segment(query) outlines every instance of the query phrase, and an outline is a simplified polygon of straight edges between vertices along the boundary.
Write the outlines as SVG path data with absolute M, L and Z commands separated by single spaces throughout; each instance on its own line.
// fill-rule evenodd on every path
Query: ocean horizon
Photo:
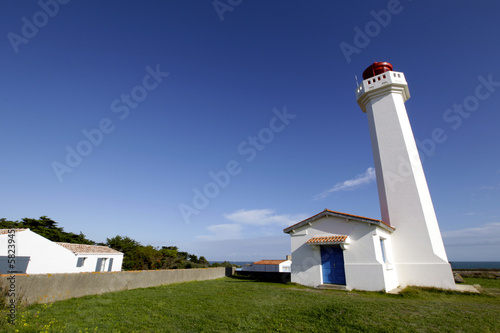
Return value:
M 452 269 L 500 269 L 500 261 L 450 261 Z M 225 260 L 233 264 L 241 266 L 248 264 L 251 264 L 255 261 L 235 261 Z M 221 261 L 209 261 L 210 264 L 217 263 L 221 263 L 225 261 L 223 260 Z
M 232 263 L 230 264 L 235 264 L 241 266 L 248 264 L 252 264 L 254 262 L 259 260 L 251 261 L 236 261 L 226 260 L 222 260 L 220 261 L 209 261 L 209 263 L 210 265 L 214 263 L 223 263 L 225 261 Z
M 500 269 L 500 262 L 498 261 L 450 261 L 450 263 L 452 267 L 452 269 Z

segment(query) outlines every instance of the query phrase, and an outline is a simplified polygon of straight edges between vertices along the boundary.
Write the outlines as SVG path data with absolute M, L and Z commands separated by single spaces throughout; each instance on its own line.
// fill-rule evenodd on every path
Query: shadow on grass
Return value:
M 261 282 L 249 276 L 235 275 L 232 276 L 228 277 L 226 280 L 226 282 L 233 282 L 231 283 L 238 282 Z
M 238 271 L 231 277 L 246 279 L 263 282 L 267 282 L 285 284 L 291 282 L 291 274 L 284 272 L 271 272 L 249 271 Z

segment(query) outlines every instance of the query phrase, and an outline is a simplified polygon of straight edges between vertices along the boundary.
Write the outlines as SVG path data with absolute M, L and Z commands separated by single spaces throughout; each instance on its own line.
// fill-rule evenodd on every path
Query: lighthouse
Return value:
M 403 73 L 394 71 L 392 64 L 385 62 L 376 62 L 363 71 L 363 82 L 356 88 L 356 99 L 363 112 L 367 114 L 375 166 L 382 220 L 395 229 L 391 237 L 395 268 L 399 285 L 403 287 L 410 285 L 452 289 L 456 288 L 450 265 L 448 261 L 427 183 L 409 120 L 404 103 L 410 98 L 407 82 Z

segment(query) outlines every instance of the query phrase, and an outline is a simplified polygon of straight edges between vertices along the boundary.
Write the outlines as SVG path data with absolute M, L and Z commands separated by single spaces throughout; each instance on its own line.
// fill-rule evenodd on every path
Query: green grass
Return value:
M 2 324 L 2 331 L 37 332 L 186 332 L 292 332 L 296 331 L 313 332 L 500 332 L 500 296 L 463 294 L 414 288 L 407 289 L 400 295 L 389 295 L 373 292 L 348 292 L 312 289 L 294 285 L 273 284 L 233 278 L 225 278 L 217 280 L 184 283 L 78 298 L 46 305 L 34 305 L 18 311 L 16 325 Z
M 464 278 L 466 284 L 470 284 L 473 285 L 477 284 L 481 285 L 482 288 L 489 289 L 499 289 L 500 292 L 500 279 L 495 279 L 475 278 Z

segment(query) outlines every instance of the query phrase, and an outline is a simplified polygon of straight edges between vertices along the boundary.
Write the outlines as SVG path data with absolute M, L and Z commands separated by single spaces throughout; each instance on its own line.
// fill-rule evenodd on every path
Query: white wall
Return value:
M 397 287 L 397 275 L 394 266 L 388 266 L 383 261 L 380 243 L 380 235 L 389 240 L 389 233 L 375 226 L 362 222 L 358 222 L 337 217 L 325 217 L 313 222 L 311 226 L 305 226 L 296 230 L 295 234 L 291 233 L 292 269 L 292 282 L 310 286 L 317 286 L 322 284 L 322 276 L 320 246 L 312 246 L 305 243 L 309 239 L 320 236 L 328 236 L 334 234 L 350 236 L 347 248 L 343 251 L 346 277 L 346 288 L 364 290 L 390 290 Z M 392 258 L 391 244 L 387 241 L 386 246 L 388 254 L 387 258 Z
M 291 272 L 291 266 L 292 262 L 289 260 L 287 260 L 279 264 L 279 272 Z
M 303 227 L 304 228 L 297 229 L 295 234 L 291 233 L 291 252 L 293 260 L 291 267 L 291 282 L 314 287 L 321 284 L 321 259 L 319 247 L 311 246 L 304 243 L 318 233 L 314 229 Z
M 29 230 L 24 230 L 15 232 L 16 257 L 30 257 L 26 272 L 28 274 L 49 273 L 66 273 L 69 267 L 76 267 L 76 260 L 74 254 L 49 240 Z M 7 255 L 7 250 L 8 234 L 0 235 L 0 255 L 4 256 Z
M 106 259 L 105 266 L 103 270 L 99 270 L 102 272 L 115 271 L 121 271 L 121 269 L 123 258 L 123 254 L 80 254 L 76 255 L 75 264 L 75 272 L 95 272 L 98 260 L 99 259 Z M 83 267 L 76 267 L 76 262 L 80 258 L 85 258 Z M 110 267 L 110 259 L 114 259 L 111 264 L 111 270 Z
M 374 248 L 375 248 L 376 261 L 380 263 L 384 278 L 385 291 L 389 291 L 394 289 L 398 287 L 399 283 L 397 271 L 396 266 L 394 263 L 394 252 L 392 244 L 392 239 L 391 234 L 384 230 L 377 228 L 375 233 L 371 234 L 373 235 Z M 385 262 L 382 253 L 382 247 L 380 243 L 381 238 L 384 242 Z
M 97 259 L 99 257 L 114 258 L 113 263 L 113 271 L 121 270 L 121 265 L 123 258 L 123 254 L 113 255 L 114 254 L 91 255 L 80 255 L 80 257 L 88 257 L 83 267 L 77 267 L 78 256 L 69 250 L 29 230 L 15 232 L 16 258 L 29 258 L 25 274 L 65 273 L 91 272 L 95 271 Z M 9 269 L 7 263 L 8 247 L 8 235 L 4 234 L 0 236 L 0 269 L 5 275 Z

